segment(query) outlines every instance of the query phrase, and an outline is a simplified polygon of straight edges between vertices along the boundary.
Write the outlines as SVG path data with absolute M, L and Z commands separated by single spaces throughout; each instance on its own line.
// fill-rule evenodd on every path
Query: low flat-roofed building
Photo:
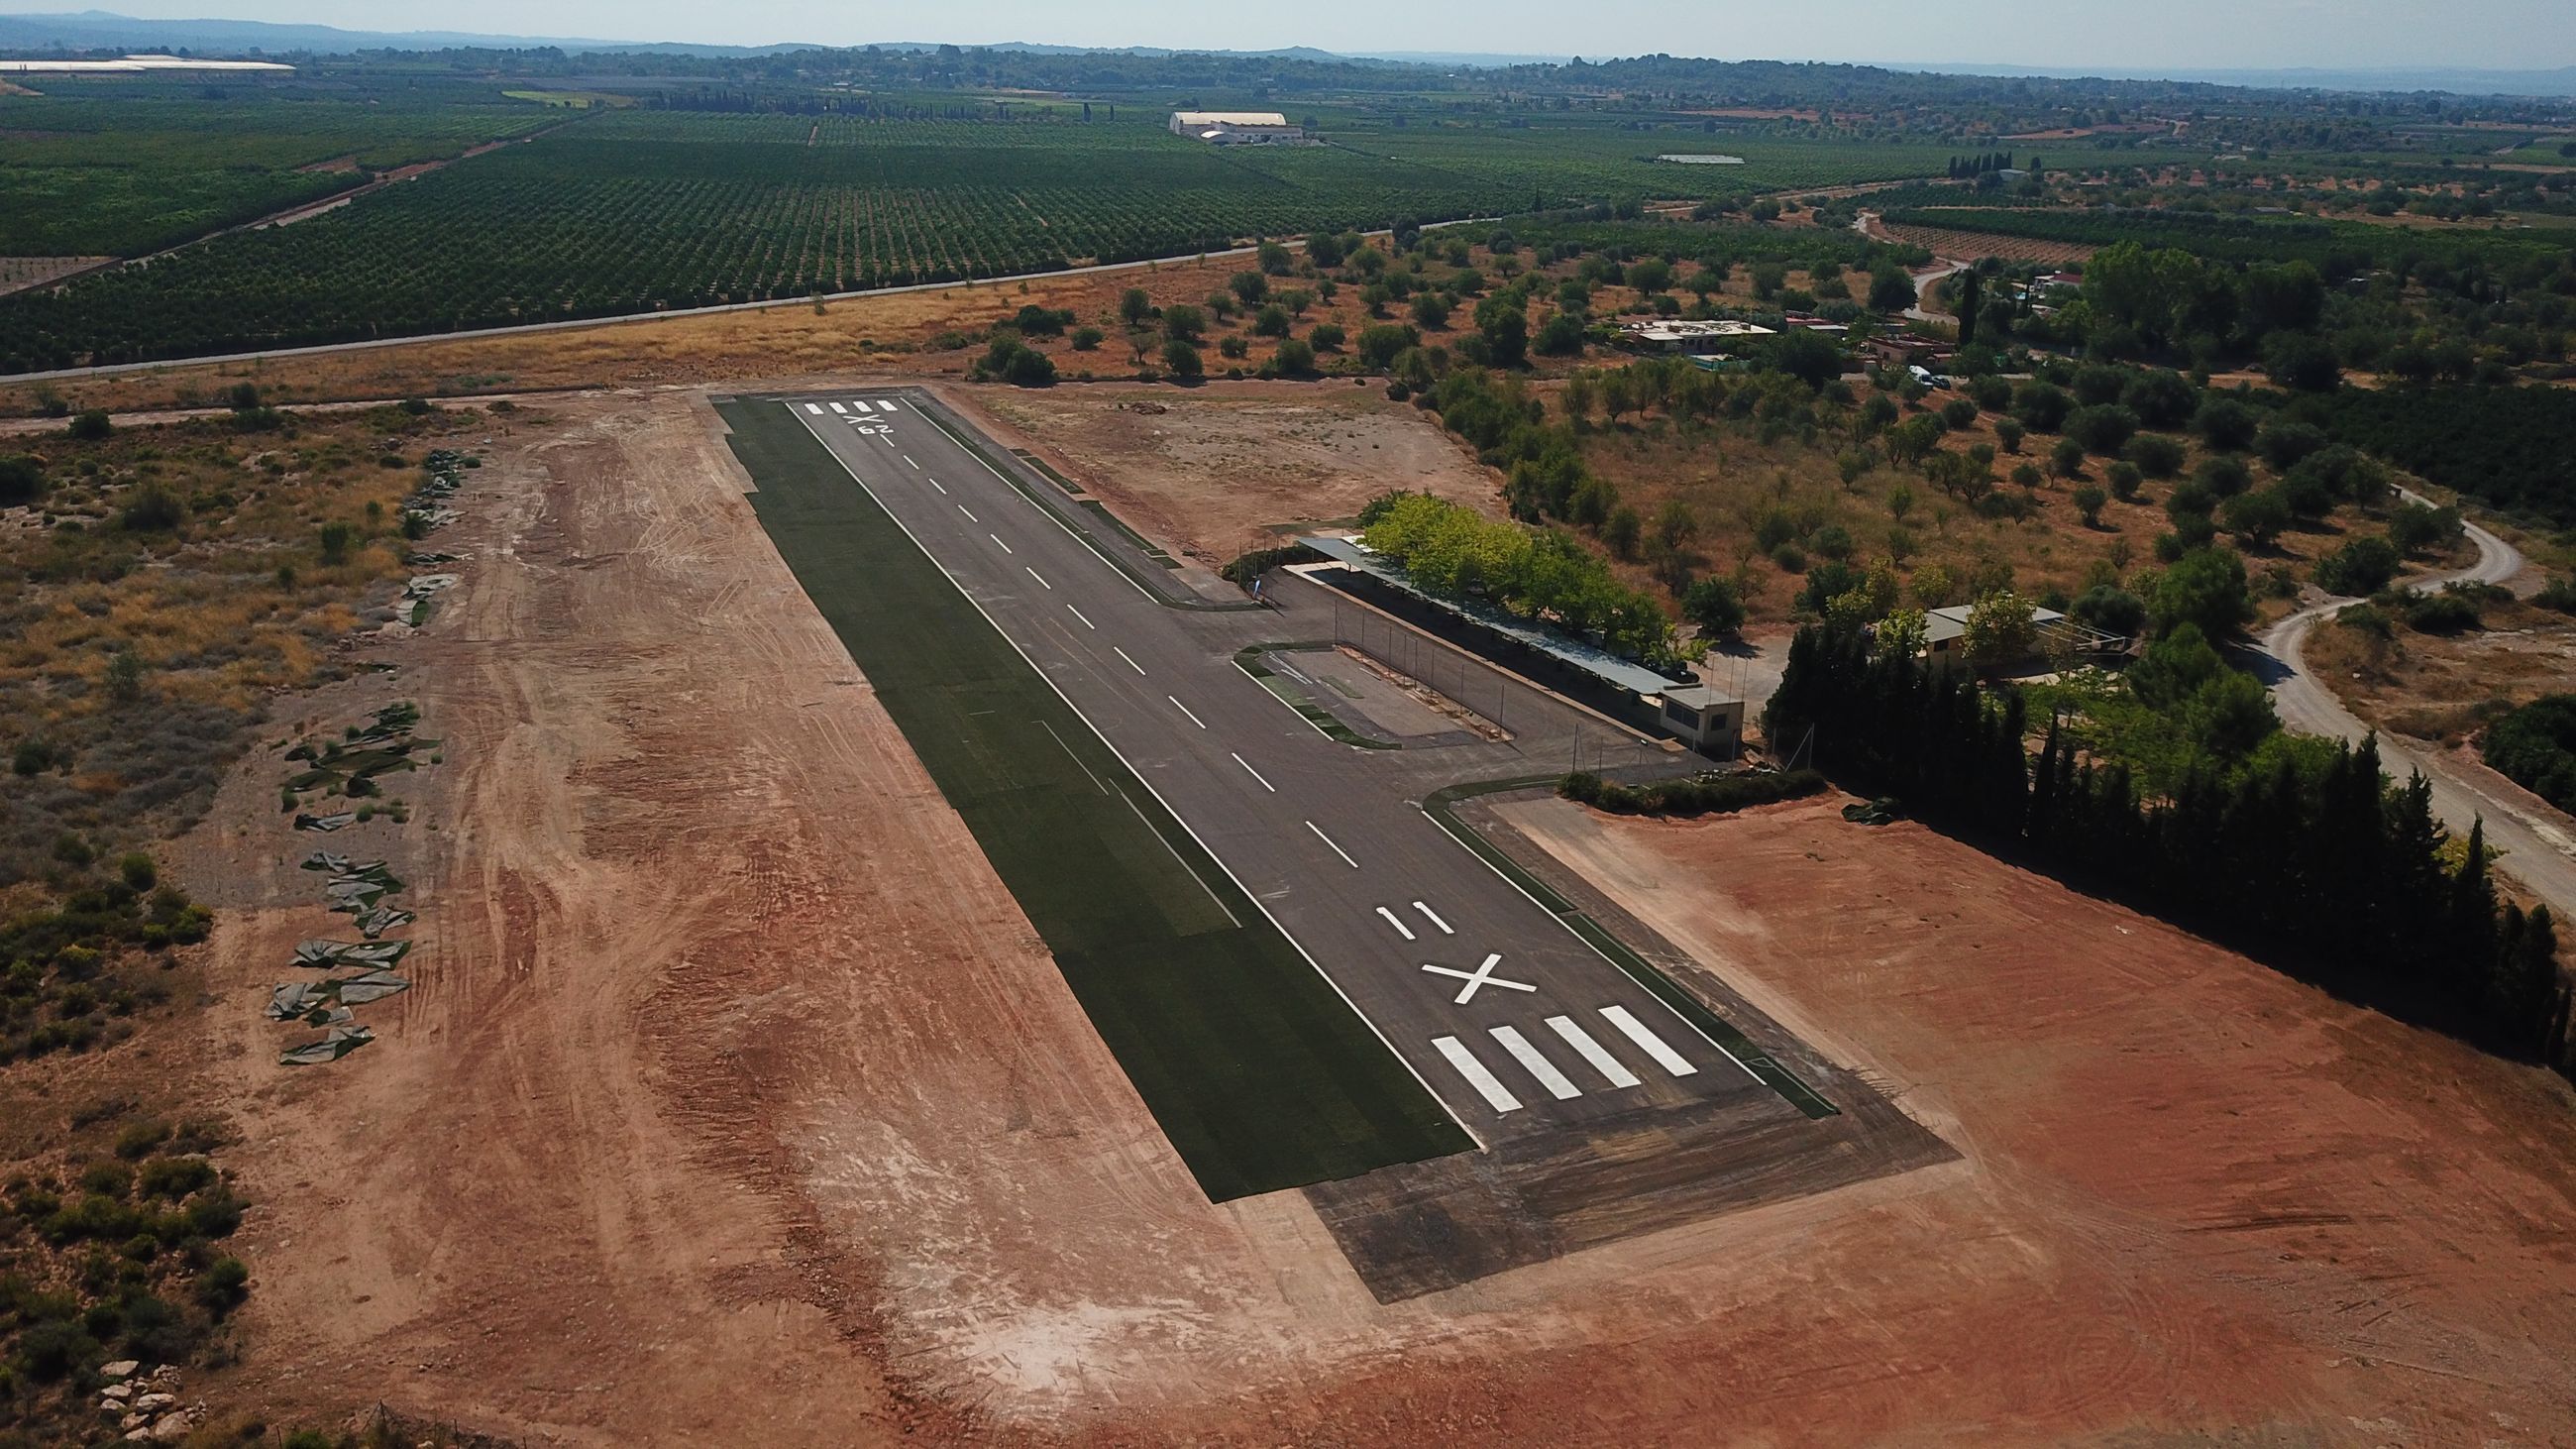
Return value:
M 1270 144 L 1301 141 L 1306 138 L 1303 128 L 1290 122 L 1281 112 L 1230 112 L 1174 111 L 1168 126 L 1172 133 L 1215 144 Z
M 1652 319 L 1622 323 L 1622 330 L 1635 345 L 1666 351 L 1705 351 L 1722 344 L 1747 341 L 1776 335 L 1774 329 L 1735 319 L 1692 320 L 1670 319 Z

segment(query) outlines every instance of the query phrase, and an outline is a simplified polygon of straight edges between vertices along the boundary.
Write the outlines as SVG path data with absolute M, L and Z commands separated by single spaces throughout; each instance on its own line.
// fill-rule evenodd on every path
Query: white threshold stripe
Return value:
M 1276 787 L 1269 782 L 1238 753 L 1230 752 L 1231 757 L 1249 773 L 1271 793 L 1276 793 Z
M 828 405 L 833 413 L 838 414 L 847 415 L 847 408 L 841 402 L 833 402 Z
M 1454 930 L 1436 913 L 1425 903 L 1419 900 L 1412 902 L 1415 909 L 1419 911 L 1444 934 L 1455 935 Z
M 1560 1015 L 1547 1018 L 1547 1025 L 1616 1088 L 1626 1088 L 1640 1085 L 1640 1079 L 1609 1053 L 1572 1018 Z
M 1507 1025 L 1490 1028 L 1488 1033 L 1557 1100 L 1565 1100 L 1582 1095 L 1580 1090 L 1568 1079 L 1513 1027 Z
M 824 414 L 824 409 L 822 405 L 808 402 L 805 406 L 808 413 L 817 416 Z
M 960 512 L 972 522 L 980 522 L 963 503 L 957 505 Z
M 1351 868 L 1360 869 L 1357 862 L 1313 822 L 1310 820 L 1305 822 L 1308 828 Z
M 1113 652 L 1135 672 L 1141 677 L 1146 673 L 1138 663 L 1119 646 L 1113 646 Z
M 879 400 L 876 405 L 882 412 L 893 413 L 899 410 L 897 404 L 891 401 Z
M 1468 1081 L 1497 1113 L 1519 1110 L 1522 1103 L 1454 1037 L 1444 1036 L 1433 1040 L 1433 1045 L 1458 1073 Z
M 1069 603 L 1067 607 L 1077 619 L 1084 623 L 1087 628 L 1096 630 L 1096 626 L 1075 606 Z
M 999 539 L 998 534 L 988 533 L 988 537 L 1000 547 L 1007 555 L 1014 552 L 1007 543 Z
M 1681 1056 L 1622 1006 L 1612 1005 L 1600 1009 L 1600 1014 L 1671 1074 L 1677 1077 L 1696 1074 L 1698 1069 Z
M 1167 699 L 1196 725 L 1203 730 L 1207 728 L 1205 722 L 1176 697 L 1167 694 Z
M 1384 906 L 1378 906 L 1375 911 L 1407 941 L 1417 940 L 1416 934 L 1391 910 Z
M 1026 571 L 1045 588 L 1052 591 L 1054 586 L 1049 582 L 1032 567 L 1028 567 Z

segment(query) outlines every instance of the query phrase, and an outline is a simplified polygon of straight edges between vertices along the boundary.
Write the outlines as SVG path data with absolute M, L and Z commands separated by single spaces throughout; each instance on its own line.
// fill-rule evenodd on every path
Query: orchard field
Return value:
M 1699 122 L 1395 124 L 1385 118 L 1331 117 L 1321 146 L 1218 149 L 1167 134 L 1161 110 L 1122 105 L 1112 121 L 1061 106 L 1012 106 L 997 120 L 988 101 L 974 119 L 894 119 L 648 108 L 602 112 L 291 226 L 222 236 L 151 263 L 85 278 L 62 289 L 0 299 L 0 372 L 148 360 L 683 308 L 1195 254 L 1262 237 L 1650 198 L 1700 198 L 1939 173 L 1947 156 L 1933 147 L 1713 134 Z M 1745 165 L 1679 166 L 1651 158 L 1691 150 L 1743 156 Z M 551 114 L 528 104 L 532 125 Z

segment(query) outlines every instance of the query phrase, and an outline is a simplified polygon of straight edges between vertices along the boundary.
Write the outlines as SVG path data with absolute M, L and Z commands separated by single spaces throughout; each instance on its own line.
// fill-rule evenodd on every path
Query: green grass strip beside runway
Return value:
M 1394 1055 L 1060 697 L 783 405 L 741 400 L 720 405 L 736 452 L 759 487 L 751 502 L 774 543 L 1052 951 L 1076 997 L 1203 1190 L 1220 1201 L 1470 1149 L 1475 1145 Z

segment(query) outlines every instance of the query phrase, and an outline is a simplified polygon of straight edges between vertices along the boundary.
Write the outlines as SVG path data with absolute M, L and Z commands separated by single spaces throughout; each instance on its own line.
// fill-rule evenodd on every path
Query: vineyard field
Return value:
M 1166 134 L 1157 114 L 1122 107 L 1118 122 L 865 120 L 852 117 L 637 110 L 596 114 L 530 142 L 470 160 L 293 227 L 229 235 L 151 263 L 88 277 L 59 290 L 0 299 L 0 370 L 16 372 L 622 314 L 1041 271 L 1219 249 L 1249 238 L 1526 211 L 1533 196 L 1710 195 L 1939 168 L 1947 153 L 1905 148 L 1727 141 L 1745 167 L 1669 167 L 1635 159 L 1658 145 L 1652 135 L 1601 128 L 1360 133 L 1347 145 L 1217 149 Z

